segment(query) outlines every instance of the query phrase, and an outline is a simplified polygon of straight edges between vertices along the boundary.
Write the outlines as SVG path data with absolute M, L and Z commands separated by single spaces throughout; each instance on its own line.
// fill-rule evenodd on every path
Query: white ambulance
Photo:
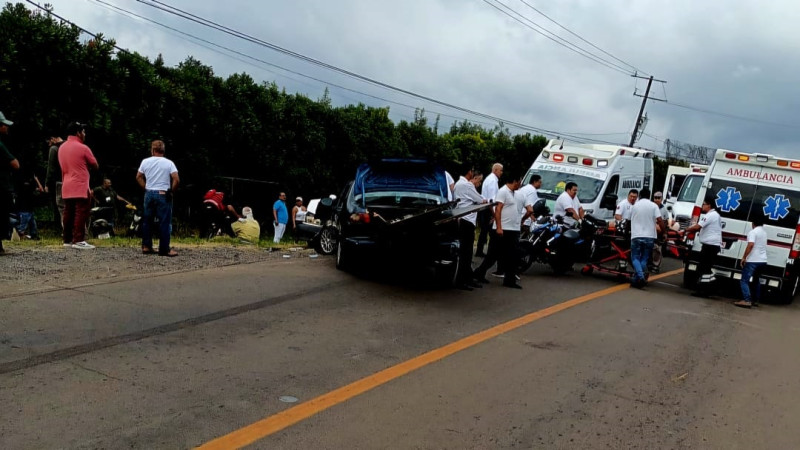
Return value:
M 579 144 L 565 142 L 561 140 L 550 140 L 534 162 L 522 182 L 527 184 L 531 176 L 536 173 L 542 177 L 542 185 L 538 192 L 539 198 L 544 198 L 551 211 L 555 211 L 555 201 L 564 190 L 567 182 L 575 182 L 578 186 L 578 198 L 585 212 L 602 219 L 608 220 L 612 219 L 619 199 L 626 198 L 630 189 L 652 188 L 653 178 L 653 152 L 645 150 L 613 145 Z
M 759 281 L 774 294 L 768 298 L 791 302 L 797 292 L 800 273 L 800 224 L 800 160 L 796 160 L 764 154 L 755 154 L 719 149 L 715 156 L 699 190 L 691 219 L 692 225 L 700 219 L 702 202 L 707 195 L 715 199 L 715 208 L 721 216 L 724 246 L 714 262 L 713 270 L 717 278 L 727 278 L 738 282 L 741 278 L 741 267 L 740 262 L 747 244 L 746 235 L 752 229 L 749 219 L 757 214 L 765 217 L 764 227 L 768 237 L 768 264 Z M 684 284 L 692 288 L 697 278 L 696 272 L 701 243 L 689 236 L 691 249 L 685 263 Z
M 664 196 L 664 203 L 670 214 L 670 218 L 679 224 L 679 229 L 684 229 L 688 226 L 701 184 L 707 171 L 709 166 L 700 164 L 692 163 L 689 167 L 669 166 L 663 192 Z

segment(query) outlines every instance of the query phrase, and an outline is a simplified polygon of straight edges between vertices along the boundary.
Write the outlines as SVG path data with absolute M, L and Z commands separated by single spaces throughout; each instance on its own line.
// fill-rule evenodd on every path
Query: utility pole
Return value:
M 653 80 L 653 76 L 649 76 L 648 82 L 645 94 L 643 98 L 641 106 L 639 112 L 630 141 L 629 146 L 630 148 L 634 145 L 639 127 L 642 119 L 643 114 Z
M 648 82 L 645 94 L 644 96 L 638 95 L 634 92 L 634 96 L 643 97 L 642 103 L 639 112 L 635 125 L 634 129 L 631 136 L 629 147 L 633 146 L 636 140 L 637 134 L 642 123 L 642 118 L 647 100 L 650 99 L 649 94 L 653 80 L 654 81 L 665 83 L 667 82 L 663 80 L 654 80 L 654 76 L 647 78 L 636 75 L 632 76 L 636 78 L 648 79 Z M 667 101 L 664 99 L 651 98 L 652 100 L 663 101 Z

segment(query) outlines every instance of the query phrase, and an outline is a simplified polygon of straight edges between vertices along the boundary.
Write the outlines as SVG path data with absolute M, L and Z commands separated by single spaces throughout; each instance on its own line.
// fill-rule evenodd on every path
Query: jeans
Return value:
M 280 242 L 282 238 L 285 231 L 286 225 L 285 223 L 279 223 L 274 226 L 275 230 L 274 238 L 273 242 L 277 244 L 278 243 Z
M 32 238 L 37 239 L 38 237 L 38 231 L 36 221 L 33 212 L 25 211 L 19 211 L 19 223 L 16 228 L 21 237 L 24 233 Z
M 164 191 L 147 190 L 145 194 L 144 203 L 144 209 L 142 223 L 142 248 L 152 248 L 153 244 L 152 239 L 152 226 L 153 218 L 157 217 L 159 221 L 159 247 L 158 252 L 163 255 L 170 253 L 170 243 L 172 212 L 172 204 L 168 194 Z
M 762 271 L 766 266 L 766 262 L 749 263 L 749 262 L 744 265 L 742 272 L 742 277 L 740 281 L 740 285 L 744 301 L 752 301 L 759 302 L 761 295 L 761 285 L 759 281 L 759 278 Z M 751 282 L 750 281 L 751 277 L 753 278 L 754 290 L 754 296 L 751 296 L 750 287 Z
M 63 238 L 63 242 L 67 244 L 85 241 L 86 227 L 90 209 L 90 202 L 89 198 L 68 198 L 63 200 L 65 205 L 64 209 L 63 222 L 64 229 Z
M 645 273 L 648 269 L 648 265 L 654 245 L 655 239 L 653 238 L 633 238 L 631 242 L 631 261 L 635 271 L 633 281 L 645 281 Z

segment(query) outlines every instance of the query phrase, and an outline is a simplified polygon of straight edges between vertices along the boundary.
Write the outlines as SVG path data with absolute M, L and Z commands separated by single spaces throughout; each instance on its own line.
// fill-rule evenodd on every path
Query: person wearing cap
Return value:
M 50 196 L 54 222 L 63 228 L 62 217 L 63 219 L 64 204 L 62 194 L 61 169 L 58 160 L 58 151 L 60 146 L 63 142 L 62 138 L 58 136 L 52 136 L 46 141 L 49 147 L 48 154 L 48 161 L 44 189 Z
M 231 225 L 236 237 L 245 242 L 253 244 L 257 244 L 260 238 L 260 225 L 254 218 L 252 208 L 246 206 L 242 209 L 241 218 L 239 219 Z
M 669 219 L 669 213 L 666 207 L 663 203 L 663 195 L 661 191 L 654 193 L 653 200 L 654 202 L 659 208 L 662 220 L 666 226 L 668 225 Z M 665 230 L 660 230 L 661 233 L 665 232 Z
M 297 227 L 297 223 L 303 223 L 305 220 L 307 214 L 307 210 L 306 206 L 304 206 L 302 197 L 298 196 L 295 200 L 295 205 L 292 210 L 292 214 L 291 214 L 293 226 L 293 230 L 296 231 Z
M 284 192 L 280 192 L 279 197 L 273 205 L 273 224 L 275 232 L 273 242 L 277 244 L 282 239 L 289 217 L 287 208 L 285 203 L 286 199 L 286 195 Z
M 77 122 L 71 122 L 67 128 L 68 139 L 61 146 L 58 152 L 58 159 L 62 173 L 62 197 L 64 201 L 63 228 L 64 226 L 63 239 L 64 245 L 77 249 L 93 249 L 94 246 L 85 241 L 86 224 L 89 216 L 91 197 L 91 192 L 89 187 L 90 175 L 90 170 L 97 170 L 99 166 L 97 161 L 91 150 L 85 143 L 86 137 L 85 124 Z
M 5 251 L 3 247 L 2 240 L 10 238 L 9 216 L 13 207 L 13 189 L 12 170 L 19 170 L 20 166 L 19 162 L 10 152 L 0 139 L 0 255 L 5 254 Z M 9 134 L 9 127 L 14 123 L 7 119 L 0 110 L 0 136 Z

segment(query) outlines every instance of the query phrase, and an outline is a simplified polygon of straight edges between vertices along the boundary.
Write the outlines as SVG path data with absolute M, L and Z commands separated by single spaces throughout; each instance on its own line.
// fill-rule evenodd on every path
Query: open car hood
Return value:
M 454 201 L 432 207 L 385 222 L 389 226 L 406 226 L 412 223 L 439 225 L 450 222 L 466 215 L 491 207 L 489 203 L 466 207 L 456 208 L 457 202 Z
M 362 164 L 357 170 L 353 191 L 354 196 L 362 196 L 366 193 L 371 192 L 397 191 L 416 192 L 436 195 L 446 200 L 448 187 L 444 170 L 439 166 L 424 159 L 400 158 L 387 158 L 379 161 Z

